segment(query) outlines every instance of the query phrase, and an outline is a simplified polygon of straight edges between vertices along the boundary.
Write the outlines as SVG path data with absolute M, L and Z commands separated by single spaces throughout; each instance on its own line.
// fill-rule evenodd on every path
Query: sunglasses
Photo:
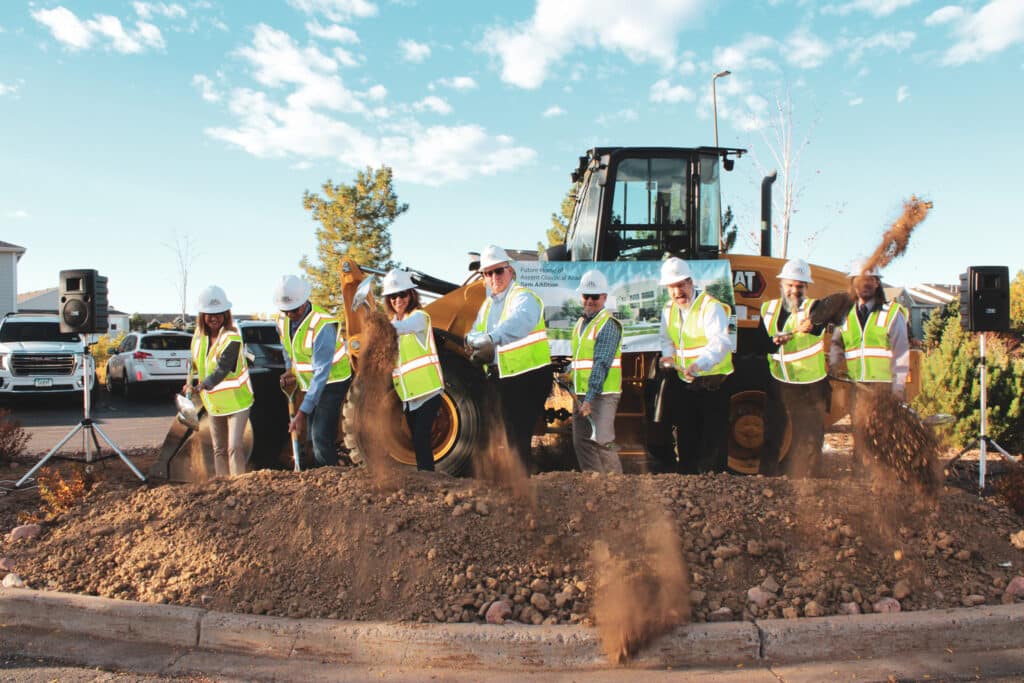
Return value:
M 582 297 L 586 300 L 590 300 L 594 301 L 599 300 L 602 295 L 600 294 L 582 294 Z
M 482 272 L 482 276 L 487 277 L 500 276 L 506 271 L 507 267 L 499 267 L 493 269 L 489 271 Z
M 410 293 L 407 289 L 406 291 L 399 292 L 387 295 L 386 298 L 387 300 L 392 301 L 396 299 L 402 298 L 402 299 L 410 297 Z

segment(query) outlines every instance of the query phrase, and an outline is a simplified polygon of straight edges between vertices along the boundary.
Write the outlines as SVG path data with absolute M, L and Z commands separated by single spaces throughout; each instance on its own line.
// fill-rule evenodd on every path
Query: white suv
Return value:
M 106 388 L 113 393 L 118 388 L 126 398 L 137 393 L 144 388 L 161 388 L 177 391 L 185 384 L 191 358 L 190 345 L 192 336 L 183 332 L 164 330 L 147 332 L 134 332 L 127 334 L 118 347 L 112 349 L 106 365 Z
M 35 314 L 8 314 L 0 320 L 0 396 L 78 392 L 82 392 L 84 379 L 83 362 L 85 347 L 78 334 L 61 332 L 57 315 Z M 95 380 L 95 372 L 89 372 L 88 385 L 91 391 Z M 91 363 L 84 364 L 91 368 Z

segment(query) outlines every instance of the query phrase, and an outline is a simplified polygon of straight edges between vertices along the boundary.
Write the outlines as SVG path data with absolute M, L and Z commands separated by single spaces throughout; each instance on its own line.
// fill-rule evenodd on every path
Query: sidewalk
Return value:
M 230 614 L 186 607 L 127 602 L 96 597 L 18 589 L 0 589 L 0 635 L 5 651 L 88 663 L 88 655 L 103 652 L 101 645 L 84 646 L 86 642 L 101 638 L 111 648 L 142 654 L 164 653 L 160 664 L 143 670 L 158 672 L 204 671 L 215 662 L 248 662 L 258 668 L 242 676 L 264 678 L 258 670 L 307 666 L 310 662 L 363 670 L 420 671 L 434 669 L 444 672 L 478 670 L 528 672 L 579 672 L 620 671 L 605 661 L 595 630 L 580 627 L 458 624 L 429 625 L 285 618 Z M 984 652 L 1005 651 L 997 659 L 1007 672 L 1023 671 L 1024 604 L 920 612 L 688 625 L 658 639 L 643 650 L 629 668 L 660 670 L 701 667 L 745 672 L 745 680 L 778 679 L 777 672 L 795 664 L 793 671 L 816 671 L 818 675 L 791 680 L 818 680 L 840 661 L 893 659 L 893 663 L 909 663 L 919 654 L 923 663 Z M 132 668 L 132 662 L 118 657 L 107 665 Z

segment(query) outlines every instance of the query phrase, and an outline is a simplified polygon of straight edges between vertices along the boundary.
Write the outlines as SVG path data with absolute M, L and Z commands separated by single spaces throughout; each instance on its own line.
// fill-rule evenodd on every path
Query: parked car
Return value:
M 10 313 L 0 319 L 0 396 L 8 396 L 32 394 L 69 394 L 83 391 L 83 381 L 88 381 L 90 391 L 95 381 L 95 373 L 91 371 L 86 379 L 83 365 L 91 369 L 92 362 L 86 364 L 85 347 L 80 336 L 74 333 L 61 333 L 57 315 L 39 314 L 18 314 Z
M 106 386 L 109 392 L 119 391 L 127 398 L 144 390 L 178 390 L 185 383 L 191 358 L 190 349 L 191 335 L 183 332 L 164 330 L 147 332 L 133 332 L 126 335 L 118 347 L 111 350 L 106 366 Z

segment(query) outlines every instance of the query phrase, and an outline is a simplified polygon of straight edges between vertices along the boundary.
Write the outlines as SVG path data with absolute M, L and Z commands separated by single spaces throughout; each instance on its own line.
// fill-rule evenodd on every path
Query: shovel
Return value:
M 562 380 L 556 379 L 557 384 L 568 392 L 572 399 L 575 410 L 574 412 L 578 414 L 580 404 L 577 396 L 572 387 Z M 590 428 L 590 432 L 587 437 L 589 440 L 596 441 L 597 432 L 596 427 L 591 417 L 589 415 L 584 416 Z M 577 418 L 574 414 L 574 420 Z
M 351 309 L 354 313 L 360 306 L 365 305 L 369 312 L 371 307 L 368 301 L 368 297 L 375 279 L 372 275 L 361 282 L 353 296 Z
M 188 428 L 194 431 L 199 430 L 199 423 L 197 409 L 191 398 L 192 388 L 192 366 L 190 362 L 187 383 L 187 388 L 185 394 L 177 394 L 175 398 L 176 407 L 178 411 L 176 417 L 179 422 Z
M 301 458 L 300 460 L 301 447 L 299 441 L 299 435 L 294 432 L 290 432 L 292 452 L 294 465 L 293 472 L 301 472 Z M 283 386 L 281 387 L 282 391 L 288 398 L 288 402 L 289 420 L 291 421 L 296 416 L 296 407 L 294 397 L 297 390 L 297 383 L 290 391 Z

